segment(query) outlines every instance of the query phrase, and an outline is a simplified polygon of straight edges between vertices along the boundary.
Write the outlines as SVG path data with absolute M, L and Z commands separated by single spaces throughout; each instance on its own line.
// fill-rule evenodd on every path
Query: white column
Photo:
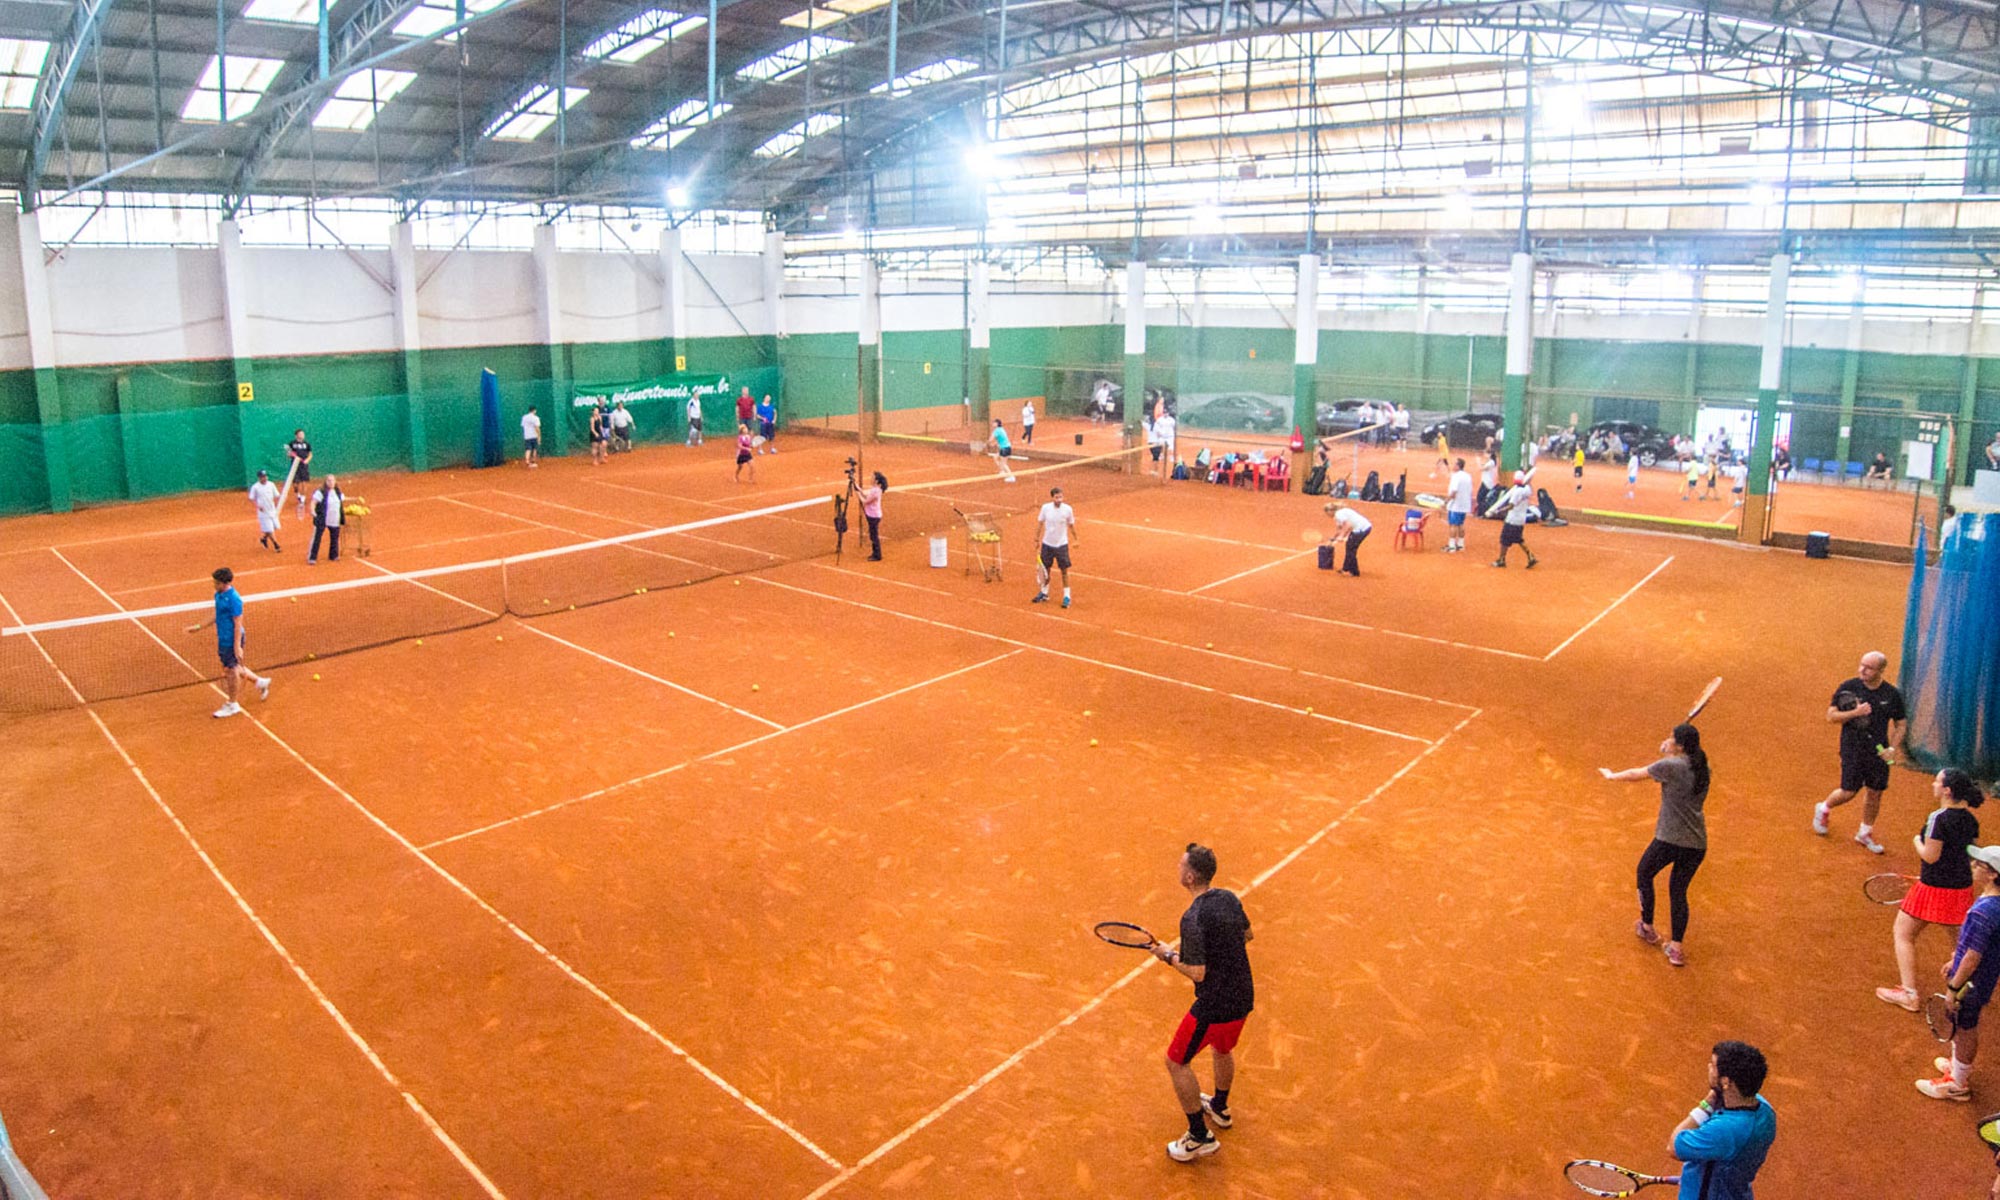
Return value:
M 397 348 L 407 354 L 414 354 L 421 349 L 420 318 L 417 293 L 419 282 L 416 264 L 413 226 L 407 222 L 398 222 L 392 226 L 390 253 Z
M 1318 308 L 1319 256 L 1312 254 L 1302 254 L 1298 261 L 1296 287 L 1295 346 L 1295 365 L 1306 366 L 1316 365 L 1319 339 Z
M 1511 257 L 1509 303 L 1507 325 L 1506 375 L 1524 377 L 1531 373 L 1533 350 L 1533 286 L 1534 262 L 1531 254 L 1517 253 Z
M 1143 355 L 1146 350 L 1146 266 L 1143 262 L 1135 261 L 1127 265 L 1126 278 L 1125 333 L 1125 352 L 1126 356 Z
M 248 323 L 248 300 L 249 272 L 241 244 L 239 224 L 233 220 L 222 220 L 218 227 L 218 250 L 221 267 L 226 335 L 231 356 L 239 361 L 254 357 L 253 341 Z
M 566 453 L 570 442 L 570 401 L 569 359 L 561 303 L 560 280 L 560 260 L 554 226 L 538 225 L 534 230 L 532 248 L 533 270 L 533 297 L 537 318 L 537 329 L 549 356 L 549 411 L 543 414 L 543 449 L 559 455 Z
M 1760 390 L 1774 392 L 1781 386 L 1791 260 L 1788 255 L 1780 254 L 1772 258 L 1767 306 L 1763 327 L 1762 359 L 1760 373 Z
M 991 331 L 990 265 L 984 262 L 975 262 L 972 267 L 969 283 L 969 305 L 968 346 L 974 350 L 991 349 Z
M 684 353 L 680 342 L 688 336 L 687 319 L 686 266 L 681 231 L 672 227 L 662 231 L 659 248 L 661 290 L 660 305 L 660 336 L 670 344 L 676 370 L 683 370 Z
M 782 338 L 786 336 L 783 287 L 784 275 L 784 236 L 780 231 L 766 234 L 763 262 L 764 293 L 768 309 L 768 323 L 772 337 Z
M 864 262 L 860 279 L 859 311 L 858 326 L 860 344 L 864 346 L 879 346 L 882 334 L 880 269 L 878 264 L 871 260 Z

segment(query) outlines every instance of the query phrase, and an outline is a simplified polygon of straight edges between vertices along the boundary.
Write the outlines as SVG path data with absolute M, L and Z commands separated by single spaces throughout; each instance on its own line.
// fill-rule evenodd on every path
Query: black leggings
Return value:
M 1356 577 L 1360 575 L 1358 563 L 1358 551 L 1372 529 L 1358 532 L 1350 532 L 1345 542 L 1345 551 L 1341 570 Z
M 1655 903 L 1654 878 L 1664 867 L 1673 866 L 1668 886 L 1671 918 L 1671 942 L 1683 941 L 1689 917 L 1687 894 L 1689 884 L 1705 857 L 1706 850 L 1685 847 L 1655 839 L 1649 845 L 1638 864 L 1637 877 L 1641 921 L 1652 925 Z

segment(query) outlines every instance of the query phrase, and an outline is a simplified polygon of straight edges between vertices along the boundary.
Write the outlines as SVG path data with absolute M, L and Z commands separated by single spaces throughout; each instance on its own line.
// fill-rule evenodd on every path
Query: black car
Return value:
M 1450 446 L 1462 448 L 1483 449 L 1489 436 L 1498 440 L 1501 427 L 1501 415 L 1497 413 L 1467 412 L 1426 426 L 1420 434 L 1424 443 L 1433 444 L 1441 432 L 1445 435 Z
M 1237 429 L 1262 432 L 1283 431 L 1289 423 L 1290 410 L 1262 397 L 1248 394 L 1229 394 L 1189 403 L 1180 415 L 1181 422 L 1190 428 L 1219 429 Z
M 1676 459 L 1673 435 L 1641 422 L 1622 420 L 1596 422 L 1588 428 L 1585 441 L 1587 458 L 1623 462 L 1628 453 L 1636 453 L 1642 465 L 1650 467 L 1660 462 L 1670 462 Z M 1622 453 L 1618 448 L 1620 443 L 1626 448 Z

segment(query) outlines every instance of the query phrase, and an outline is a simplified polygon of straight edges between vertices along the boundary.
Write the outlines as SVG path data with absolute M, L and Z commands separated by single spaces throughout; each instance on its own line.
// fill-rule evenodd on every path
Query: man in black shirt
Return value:
M 1861 658 L 1858 676 L 1838 685 L 1825 719 L 1841 725 L 1839 748 L 1841 771 L 1839 786 L 1815 808 L 1812 830 L 1821 837 L 1829 834 L 1829 811 L 1850 801 L 1859 793 L 1864 797 L 1863 819 L 1853 840 L 1874 854 L 1882 854 L 1885 848 L 1872 837 L 1872 828 L 1879 812 L 1897 749 L 1903 741 L 1907 711 L 1899 690 L 1884 680 L 1888 659 L 1880 652 L 1869 652 Z
M 293 438 L 284 448 L 286 455 L 297 464 L 289 472 L 288 487 L 295 488 L 298 500 L 298 514 L 302 520 L 304 516 L 307 496 L 307 485 L 312 479 L 310 468 L 313 451 L 303 429 L 296 429 Z
M 1167 1069 L 1188 1124 L 1188 1132 L 1167 1146 L 1168 1155 L 1183 1163 L 1215 1152 L 1220 1146 L 1204 1120 L 1204 1113 L 1221 1129 L 1234 1123 L 1227 1103 L 1234 1073 L 1233 1051 L 1245 1020 L 1254 1007 L 1254 988 L 1245 944 L 1253 937 L 1246 914 L 1234 892 L 1210 886 L 1218 865 L 1212 849 L 1190 842 L 1179 864 L 1179 883 L 1189 891 L 1193 902 L 1181 918 L 1179 951 L 1157 943 L 1152 953 L 1195 983 L 1195 1002 L 1179 1026 L 1166 1055 Z M 1204 1047 L 1214 1050 L 1215 1090 L 1212 1095 L 1202 1095 L 1191 1062 Z

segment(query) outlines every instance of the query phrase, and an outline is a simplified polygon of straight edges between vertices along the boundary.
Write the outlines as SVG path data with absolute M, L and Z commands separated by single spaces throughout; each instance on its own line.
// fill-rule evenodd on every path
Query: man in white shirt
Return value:
M 530 406 L 521 419 L 521 426 L 524 445 L 524 461 L 526 466 L 532 469 L 539 466 L 539 448 L 541 432 L 541 422 L 535 406 Z
M 631 414 L 622 401 L 617 401 L 610 415 L 612 442 L 611 449 L 615 452 L 629 452 L 631 448 L 631 432 L 633 421 Z
M 1444 553 L 1463 552 L 1466 521 L 1473 508 L 1473 482 L 1463 457 L 1455 459 L 1455 468 L 1449 478 L 1446 496 L 1446 511 L 1448 535 Z
M 1024 401 L 1021 417 L 1023 432 L 1022 439 L 1023 445 L 1032 444 L 1033 433 L 1036 422 L 1036 413 L 1032 399 Z
M 1165 478 L 1171 471 L 1174 460 L 1174 445 L 1176 433 L 1176 421 L 1173 414 L 1163 411 L 1154 419 L 1150 432 L 1151 455 L 1158 468 L 1161 477 Z
M 1397 405 L 1390 419 L 1393 438 L 1399 451 L 1407 453 L 1411 427 L 1411 415 L 1405 406 Z
M 1372 401 L 1363 400 L 1357 411 L 1357 429 L 1360 433 L 1360 440 L 1366 444 L 1373 444 L 1377 439 L 1376 432 L 1372 427 L 1377 423 L 1377 411 Z
M 688 430 L 685 444 L 689 446 L 703 446 L 703 416 L 700 397 L 691 394 L 686 405 L 686 415 Z
M 1112 411 L 1111 391 L 1113 387 L 1107 379 L 1099 379 L 1093 389 L 1090 416 L 1091 423 L 1102 423 L 1108 419 Z
M 280 494 L 278 488 L 270 480 L 266 470 L 258 470 L 257 481 L 247 491 L 258 521 L 260 530 L 260 544 L 276 552 L 281 550 L 276 538 L 279 528 L 279 510 Z
M 343 506 L 345 497 L 340 490 L 335 476 L 327 475 L 311 501 L 314 530 L 308 558 L 308 565 L 316 565 L 323 534 L 329 541 L 329 561 L 338 561 L 341 531 L 344 525 Z
M 1076 518 L 1073 509 L 1064 501 L 1062 488 L 1051 488 L 1051 499 L 1041 507 L 1038 517 L 1039 543 L 1037 574 L 1039 589 L 1032 603 L 1045 603 L 1048 599 L 1048 590 L 1052 568 L 1060 568 L 1063 584 L 1061 606 L 1066 609 L 1072 604 L 1069 576 Z
M 1357 578 L 1361 575 L 1358 566 L 1358 550 L 1372 529 L 1372 521 L 1355 509 L 1330 502 L 1322 509 L 1336 520 L 1336 531 L 1327 540 L 1329 544 L 1344 544 L 1345 550 L 1340 572 Z
M 1505 568 L 1509 547 L 1519 545 L 1527 556 L 1527 569 L 1532 569 L 1539 561 L 1523 540 L 1529 513 L 1535 508 L 1536 498 L 1527 473 L 1517 472 L 1513 478 L 1513 485 L 1486 510 L 1489 517 L 1506 508 L 1506 513 L 1500 537 L 1500 557 L 1491 564 L 1497 568 Z

